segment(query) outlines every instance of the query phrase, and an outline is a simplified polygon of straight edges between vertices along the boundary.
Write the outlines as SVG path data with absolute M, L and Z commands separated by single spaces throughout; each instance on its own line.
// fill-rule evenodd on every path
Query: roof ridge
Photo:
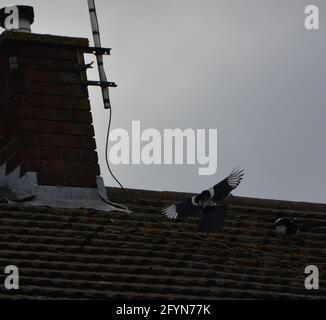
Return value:
M 309 211 L 313 210 L 316 212 L 326 212 L 326 203 L 317 203 L 302 201 L 294 201 L 286 200 L 270 199 L 238 196 L 234 196 L 231 194 L 227 199 L 227 204 L 234 205 L 253 207 L 262 208 L 267 207 L 271 209 L 277 208 L 288 209 L 303 211 Z M 187 192 L 169 191 L 148 190 L 142 189 L 130 189 L 124 189 L 132 196 L 143 198 L 147 198 L 150 194 L 159 196 L 156 198 L 159 200 L 166 200 L 178 198 L 187 197 L 195 195 L 196 193 Z M 115 187 L 107 187 L 108 194 L 117 197 L 120 189 Z

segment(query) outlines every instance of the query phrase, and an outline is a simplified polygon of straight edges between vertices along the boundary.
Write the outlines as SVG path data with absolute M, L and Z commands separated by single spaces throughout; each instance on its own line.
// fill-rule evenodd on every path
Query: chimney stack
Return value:
M 87 78 L 84 54 L 92 52 L 89 47 L 89 39 L 35 34 L 26 32 L 4 31 L 0 36 L 0 188 L 7 190 L 8 196 L 19 200 L 32 199 L 31 204 L 67 207 L 88 207 L 109 211 L 104 184 L 100 174 L 87 86 Z M 24 9 L 20 15 L 20 28 L 27 30 L 34 19 L 33 7 L 17 6 Z M 1 25 L 3 25 L 3 9 L 1 9 Z

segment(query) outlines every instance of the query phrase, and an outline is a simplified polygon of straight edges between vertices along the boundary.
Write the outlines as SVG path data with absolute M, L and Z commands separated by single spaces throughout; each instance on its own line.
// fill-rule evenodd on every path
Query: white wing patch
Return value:
M 215 194 L 213 186 L 212 188 L 211 188 L 208 190 L 210 194 L 211 198 L 211 200 L 214 196 Z
M 172 219 L 176 219 L 178 216 L 178 212 L 176 210 L 176 205 L 174 204 L 172 205 L 171 205 L 163 209 L 162 212 L 167 218 Z
M 191 201 L 193 205 L 198 207 L 199 205 L 200 204 L 196 203 L 195 198 L 196 200 L 196 196 L 193 196 L 191 199 Z
M 239 167 L 236 167 L 236 169 L 235 167 L 229 176 L 228 175 L 227 182 L 231 188 L 235 189 L 240 183 L 243 178 L 244 172 L 244 170 Z

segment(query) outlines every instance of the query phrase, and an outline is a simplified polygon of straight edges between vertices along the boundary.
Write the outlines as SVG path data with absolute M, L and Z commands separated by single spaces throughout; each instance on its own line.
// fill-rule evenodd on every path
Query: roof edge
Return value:
M 316 212 L 326 212 L 326 203 L 316 203 L 308 202 L 292 201 L 272 199 L 265 199 L 261 198 L 247 197 L 236 196 L 230 195 L 227 200 L 227 204 L 233 206 L 237 206 L 256 207 L 270 209 L 277 209 Z M 130 196 L 141 197 L 154 197 L 161 200 L 171 199 L 177 201 L 179 201 L 188 197 L 195 195 L 195 193 L 180 192 L 174 191 L 158 191 L 154 190 L 134 189 L 126 189 L 126 190 Z M 108 192 L 109 196 L 111 192 L 111 194 L 116 195 L 121 189 L 114 187 L 107 187 Z

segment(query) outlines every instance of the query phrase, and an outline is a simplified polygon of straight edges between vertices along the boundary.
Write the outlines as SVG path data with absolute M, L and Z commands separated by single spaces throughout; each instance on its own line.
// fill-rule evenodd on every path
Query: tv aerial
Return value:
M 93 36 L 94 43 L 94 47 L 90 47 L 90 52 L 88 53 L 93 53 L 96 57 L 99 75 L 99 81 L 88 81 L 87 84 L 91 86 L 97 86 L 101 87 L 104 107 L 106 109 L 111 109 L 110 97 L 109 88 L 118 86 L 113 82 L 108 82 L 107 79 L 104 67 L 103 56 L 106 55 L 110 55 L 111 48 L 102 48 L 100 33 L 95 3 L 95 0 L 88 0 L 88 5 Z

